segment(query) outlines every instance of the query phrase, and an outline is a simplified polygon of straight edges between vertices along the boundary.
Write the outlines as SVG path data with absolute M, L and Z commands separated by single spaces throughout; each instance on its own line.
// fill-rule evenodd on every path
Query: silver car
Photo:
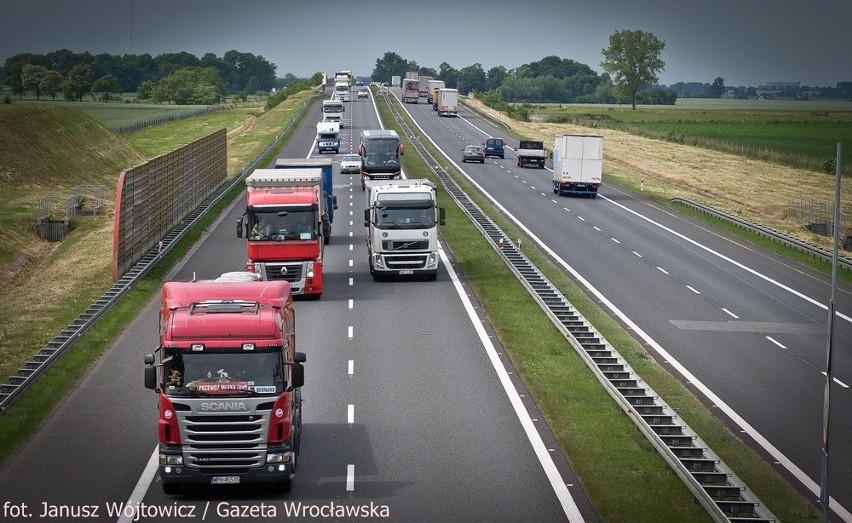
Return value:
M 341 174 L 360 174 L 361 170 L 361 157 L 357 154 L 345 154 L 340 162 L 340 170 Z

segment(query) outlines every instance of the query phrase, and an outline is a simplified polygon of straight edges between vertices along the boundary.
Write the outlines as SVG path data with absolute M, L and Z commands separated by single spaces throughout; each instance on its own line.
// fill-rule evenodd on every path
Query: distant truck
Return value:
M 344 126 L 344 121 L 345 105 L 340 99 L 334 99 L 330 100 L 323 100 L 322 105 L 323 122 L 337 122 L 342 129 Z
M 419 78 L 419 73 L 415 71 L 410 71 L 405 73 L 405 79 L 411 79 L 418 80 Z
M 324 246 L 322 220 L 325 213 L 326 200 L 323 196 L 323 185 L 321 169 L 316 168 L 297 169 L 256 169 L 246 180 L 246 209 L 244 215 L 237 220 L 237 237 L 246 238 L 248 259 L 245 271 L 257 273 L 265 281 L 285 280 L 289 283 L 293 294 L 319 298 L 323 290 L 323 264 Z
M 401 76 L 397 75 L 395 75 L 391 77 L 391 86 L 396 87 L 401 87 Z
M 317 168 L 321 169 L 322 175 L 323 191 L 325 199 L 324 213 L 322 216 L 323 238 L 325 244 L 329 244 L 332 232 L 332 226 L 334 219 L 334 212 L 338 207 L 337 198 L 333 193 L 333 170 L 331 158 L 312 157 L 308 158 L 276 158 L 275 169 L 312 169 Z
M 535 165 L 541 168 L 545 167 L 547 154 L 542 141 L 526 140 L 520 140 L 517 152 L 517 167 L 525 167 L 528 165 Z
M 438 89 L 442 89 L 446 86 L 443 80 L 437 80 L 433 79 L 428 81 L 427 90 L 427 102 L 431 104 L 433 103 L 435 90 Z
M 437 111 L 439 116 L 458 116 L 458 89 L 453 89 L 442 88 L 437 90 L 437 100 L 438 98 Z
M 383 276 L 398 275 L 423 275 L 429 280 L 435 280 L 439 267 L 437 225 L 445 225 L 445 210 L 437 206 L 435 185 L 427 180 L 395 180 L 369 183 L 367 187 L 367 207 L 364 214 L 364 224 L 368 229 L 367 241 L 370 273 L 377 280 Z
M 403 103 L 418 103 L 419 99 L 419 80 L 407 78 L 403 80 L 402 91 Z
M 330 151 L 336 154 L 339 152 L 340 144 L 340 123 L 333 121 L 317 122 L 316 129 L 316 137 L 315 139 L 319 153 Z
M 163 491 L 169 495 L 181 494 L 187 486 L 250 484 L 262 483 L 276 485 L 286 492 L 290 490 L 302 433 L 302 392 L 306 354 L 296 351 L 295 319 L 290 286 L 286 281 L 257 281 L 227 276 L 217 280 L 198 282 L 168 282 L 163 285 L 159 323 L 159 343 L 156 351 L 144 357 L 144 386 L 158 393 L 158 473 Z
M 418 88 L 419 96 L 425 97 L 428 96 L 428 89 L 429 81 L 434 78 L 430 76 L 422 75 L 418 79 Z
M 362 157 L 361 176 L 361 182 L 362 190 L 366 189 L 366 182 L 370 180 L 387 180 L 400 178 L 402 173 L 401 164 L 401 157 L 404 153 L 404 147 L 397 132 L 393 130 L 363 130 L 360 135 L 360 142 L 358 148 L 358 154 Z
M 335 81 L 335 90 L 334 94 L 337 99 L 344 102 L 349 101 L 349 96 L 350 86 L 348 82 L 340 81 Z
M 560 195 L 575 195 L 596 197 L 602 181 L 603 149 L 603 136 L 575 135 L 557 135 L 554 142 L 553 153 L 553 193 Z

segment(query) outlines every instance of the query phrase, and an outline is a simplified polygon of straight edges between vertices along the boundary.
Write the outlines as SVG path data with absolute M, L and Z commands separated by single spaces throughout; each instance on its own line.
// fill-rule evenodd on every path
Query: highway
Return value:
M 9 502 L 2 520 L 18 520 L 18 516 L 65 521 L 152 521 L 294 519 L 318 517 L 341 520 L 356 513 L 360 519 L 410 521 L 598 521 L 558 445 L 491 332 L 490 326 L 445 252 L 443 266 L 436 282 L 401 280 L 374 282 L 368 272 L 363 218 L 364 198 L 356 177 L 338 174 L 335 162 L 335 191 L 339 204 L 325 256 L 325 292 L 319 301 L 296 301 L 297 350 L 307 353 L 302 444 L 291 494 L 268 489 L 228 487 L 195 491 L 180 497 L 165 496 L 156 477 L 156 395 L 142 386 L 143 355 L 157 347 L 159 296 L 136 318 L 129 318 L 122 336 L 26 445 L 0 471 L 0 491 Z M 182 281 L 210 278 L 245 267 L 245 241 L 236 238 L 234 224 L 243 211 L 244 201 L 236 202 L 167 279 Z M 372 99 L 348 102 L 340 155 L 356 149 L 360 129 L 379 127 Z M 317 103 L 279 156 L 302 158 L 313 152 L 314 126 L 320 115 Z
M 517 168 L 515 152 L 507 150 L 505 159 L 489 158 L 484 165 L 461 162 L 461 150 L 468 144 L 481 144 L 486 135 L 505 136 L 490 123 L 463 109 L 458 118 L 439 118 L 430 106 L 421 103 L 404 106 L 426 135 L 493 201 L 543 246 L 552 250 L 557 261 L 628 327 L 650 352 L 710 405 L 737 434 L 778 465 L 777 469 L 818 497 L 822 456 L 823 398 L 825 378 L 827 304 L 830 296 L 830 278 L 770 253 L 605 183 L 597 199 L 558 197 L 552 193 L 550 169 Z M 852 493 L 852 447 L 844 436 L 852 431 L 852 324 L 852 291 L 842 284 L 837 293 L 838 317 L 835 328 L 830 440 L 832 504 L 844 520 L 851 521 Z

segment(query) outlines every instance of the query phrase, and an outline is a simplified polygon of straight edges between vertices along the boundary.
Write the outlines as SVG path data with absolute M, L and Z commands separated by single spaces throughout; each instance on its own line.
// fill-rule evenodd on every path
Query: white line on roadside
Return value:
M 354 424 L 354 406 L 353 404 L 349 404 L 347 408 L 347 423 L 351 425 L 352 424 Z
M 474 328 L 478 335 L 516 414 L 539 461 L 569 521 L 583 523 L 584 519 L 532 420 L 500 359 L 492 342 L 479 319 L 473 306 L 443 248 L 439 248 L 440 257 L 449 274 L 450 278 Z
M 347 464 L 347 468 L 346 491 L 354 491 L 354 483 L 355 479 L 354 474 L 354 464 Z
M 726 308 L 722 308 L 722 309 L 725 313 L 729 315 L 735 319 L 739 319 L 739 316 L 738 316 Z
M 348 360 L 348 373 L 349 375 L 353 375 L 354 373 L 354 360 L 350 360 L 352 359 Z
M 159 448 L 157 445 L 149 459 L 143 472 L 130 496 L 124 506 L 137 506 L 143 501 L 144 497 L 158 470 L 159 452 Z M 128 515 L 125 511 L 116 523 L 129 523 L 134 520 L 134 514 Z
M 770 336 L 765 336 L 767 340 L 768 340 L 777 346 L 783 349 L 784 349 L 788 348 Z

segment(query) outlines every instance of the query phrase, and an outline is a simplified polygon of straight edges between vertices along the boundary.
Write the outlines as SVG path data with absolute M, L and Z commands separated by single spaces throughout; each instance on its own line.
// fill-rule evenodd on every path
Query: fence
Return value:
M 113 241 L 113 276 L 116 280 L 138 261 L 208 197 L 227 180 L 227 133 L 224 128 L 180 148 L 120 173 L 117 191 Z
M 166 114 L 148 118 L 127 124 L 116 125 L 111 128 L 116 132 L 122 134 L 139 130 L 167 122 L 179 120 L 228 108 L 230 106 L 226 104 L 221 104 L 217 105 L 205 106 L 200 108 Z
M 97 215 L 103 207 L 105 196 L 105 187 L 101 185 L 80 185 L 72 188 L 69 195 L 49 195 L 42 197 L 39 201 L 39 206 L 36 227 L 39 237 L 48 241 L 60 241 L 65 238 L 70 231 L 70 219 L 76 215 Z
M 802 198 L 790 198 L 788 204 L 788 218 L 798 223 L 804 225 L 814 233 L 824 236 L 834 237 L 834 203 L 830 201 Z M 840 240 L 845 242 L 847 235 L 847 211 L 841 209 L 839 226 Z

